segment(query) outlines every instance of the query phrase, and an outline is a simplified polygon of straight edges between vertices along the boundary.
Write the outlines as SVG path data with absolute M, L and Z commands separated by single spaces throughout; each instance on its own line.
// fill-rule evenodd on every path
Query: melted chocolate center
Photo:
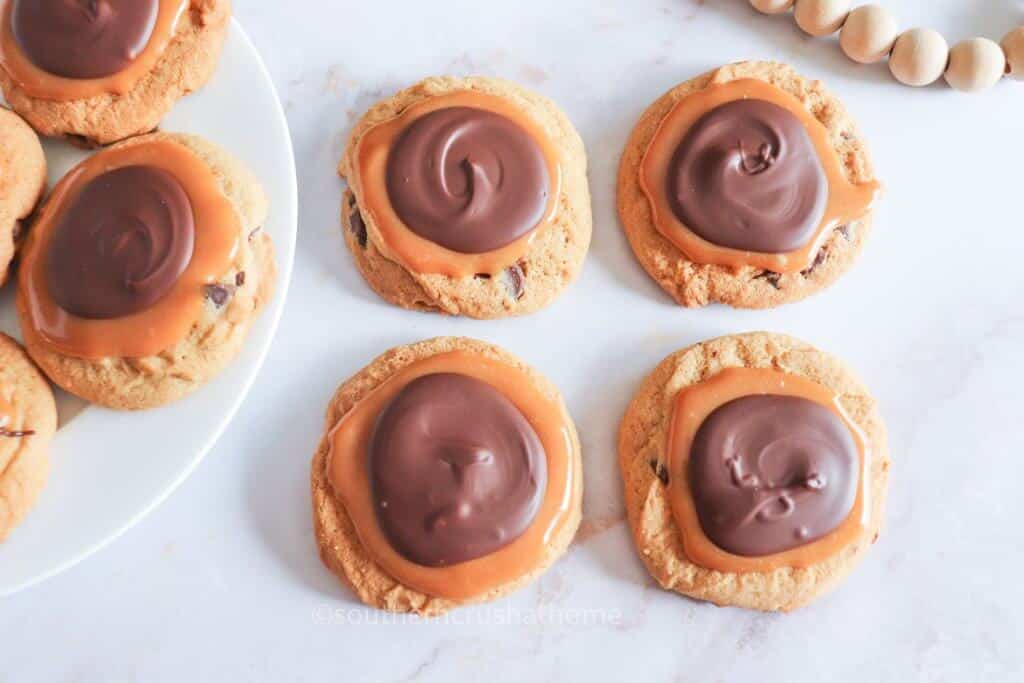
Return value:
M 147 166 L 126 166 L 97 176 L 83 187 L 56 220 L 46 259 L 47 284 L 55 303 L 70 314 L 88 319 L 107 319 L 124 317 L 146 309 L 158 301 L 173 287 L 192 259 L 195 240 L 194 215 L 188 195 L 177 179 L 164 170 Z
M 369 446 L 369 473 L 376 513 L 384 533 L 398 553 L 416 564 L 433 567 L 447 566 L 488 555 L 509 544 L 526 531 L 540 508 L 547 483 L 546 454 L 537 434 L 517 407 L 489 384 L 461 374 L 441 373 L 419 377 L 404 387 L 379 416 Z
M 386 183 L 389 199 L 399 217 L 408 228 L 425 239 L 459 253 L 485 253 L 505 246 L 533 230 L 545 216 L 552 181 L 541 147 L 528 133 L 511 120 L 495 113 L 470 107 L 451 107 L 434 111 L 415 120 L 396 140 L 387 160 Z
M 776 395 L 756 395 L 735 399 L 714 410 L 699 428 L 692 445 L 689 464 L 689 481 L 702 529 L 713 543 L 732 554 L 757 557 L 785 551 L 821 538 L 840 525 L 853 509 L 859 480 L 859 450 L 849 428 L 833 411 L 809 399 Z
M 89 79 L 106 77 L 123 71 L 145 48 L 154 29 L 159 9 L 159 0 L 13 0 L 11 19 L 13 35 L 25 56 L 40 69 L 57 76 L 73 79 Z
M 679 220 L 700 237 L 722 247 L 765 253 L 783 253 L 803 247 L 815 235 L 827 207 L 829 189 L 828 180 L 810 136 L 798 118 L 784 108 L 766 101 L 743 99 L 721 105 L 704 114 L 689 130 L 670 161 L 667 177 L 667 191 L 671 209 Z

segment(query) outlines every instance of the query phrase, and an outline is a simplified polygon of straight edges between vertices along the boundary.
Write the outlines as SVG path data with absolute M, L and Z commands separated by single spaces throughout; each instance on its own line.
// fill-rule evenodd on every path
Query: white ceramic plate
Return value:
M 294 159 L 287 124 L 273 83 L 254 47 L 238 24 L 233 23 L 217 73 L 205 88 L 181 101 L 161 125 L 162 130 L 195 133 L 210 139 L 249 165 L 263 184 L 270 200 L 270 211 L 265 228 L 274 241 L 279 272 L 276 295 L 252 329 L 242 353 L 226 371 L 188 398 L 164 408 L 140 413 L 121 413 L 88 406 L 74 397 L 58 392 L 61 426 L 51 449 L 51 476 L 34 510 L 0 547 L 0 596 L 12 593 L 61 572 L 104 546 L 143 518 L 187 477 L 228 425 L 260 369 L 281 316 L 293 262 L 297 223 L 297 195 Z M 45 143 L 51 184 L 87 154 L 54 141 Z M 8 285 L 0 295 L 0 330 L 21 337 L 13 309 L 13 286 Z

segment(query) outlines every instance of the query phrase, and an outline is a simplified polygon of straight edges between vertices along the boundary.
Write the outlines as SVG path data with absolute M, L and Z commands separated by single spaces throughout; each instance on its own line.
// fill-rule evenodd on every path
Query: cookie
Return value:
M 550 303 L 579 275 L 591 238 L 592 224 L 584 145 L 568 118 L 553 102 L 507 81 L 482 77 L 436 77 L 427 79 L 372 106 L 354 127 L 338 170 L 349 186 L 342 200 L 342 222 L 345 241 L 367 283 L 383 298 L 404 308 L 480 318 L 497 318 L 530 313 Z
M 50 386 L 19 345 L 5 334 L 0 334 L 0 541 L 4 540 L 29 511 L 44 486 L 49 470 L 48 448 L 57 427 L 56 407 Z
M 87 145 L 104 145 L 154 130 L 179 99 L 203 86 L 215 71 L 231 19 L 231 0 L 109 0 L 101 4 L 66 3 L 55 0 L 9 0 L 0 17 L 0 86 L 8 103 L 42 135 L 67 137 Z
M 0 286 L 6 281 L 10 264 L 22 234 L 22 224 L 34 209 L 45 189 L 47 169 L 46 160 L 38 138 L 31 128 L 13 112 L 0 107 Z
M 470 338 L 437 338 L 389 350 L 340 386 L 328 406 L 324 434 L 312 461 L 311 484 L 315 534 L 323 562 L 366 604 L 386 610 L 436 616 L 460 605 L 497 599 L 536 578 L 566 551 L 581 519 L 582 483 L 579 439 L 557 389 L 544 377 L 502 349 Z
M 718 301 L 738 308 L 766 308 L 797 301 L 832 284 L 848 270 L 863 248 L 872 224 L 872 208 L 879 192 L 865 143 L 841 103 L 818 82 L 805 79 L 788 66 L 770 62 L 743 62 L 724 66 L 674 87 L 645 110 L 629 139 L 620 164 L 617 195 L 620 220 L 637 259 L 654 280 L 681 305 L 694 308 Z
M 150 408 L 176 400 L 207 382 L 237 355 L 250 328 L 272 294 L 276 275 L 271 239 L 260 229 L 267 215 L 267 200 L 257 178 L 243 165 L 214 144 L 192 135 L 158 133 L 127 140 L 94 155 L 67 174 L 48 197 L 26 241 L 18 274 L 17 310 L 28 353 L 57 385 L 93 403 L 119 409 Z M 109 222 L 109 215 L 119 215 L 125 220 Z
M 809 603 L 840 583 L 877 539 L 882 524 L 890 464 L 885 429 L 874 398 L 840 361 L 798 340 L 783 335 L 761 332 L 722 337 L 695 345 L 670 355 L 644 380 L 621 422 L 618 448 L 628 519 L 639 555 L 660 586 L 699 600 L 766 611 L 788 611 Z

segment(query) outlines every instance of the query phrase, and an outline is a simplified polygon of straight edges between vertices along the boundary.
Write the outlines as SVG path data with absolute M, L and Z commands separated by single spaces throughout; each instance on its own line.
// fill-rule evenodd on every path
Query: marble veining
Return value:
M 785 19 L 756 16 L 744 0 L 580 0 L 477 3 L 471 0 L 289 3 L 251 0 L 235 3 L 237 16 L 267 61 L 289 118 L 299 166 L 300 230 L 294 282 L 278 338 L 253 393 L 210 457 L 167 503 L 113 546 L 62 576 L 4 601 L 0 616 L 0 681 L 351 680 L 355 681 L 520 680 L 778 681 L 1007 681 L 1024 679 L 1024 589 L 1021 584 L 1024 453 L 1020 388 L 1024 380 L 1024 278 L 1017 154 L 1024 85 L 1006 81 L 989 93 L 962 97 L 940 86 L 915 92 L 892 83 L 883 67 L 858 67 L 845 60 L 832 40 L 807 40 Z M 878 398 L 890 430 L 893 470 L 886 529 L 867 559 L 834 594 L 793 615 L 758 614 L 691 602 L 657 588 L 635 555 L 624 516 L 614 445 L 615 426 L 641 376 L 669 352 L 705 337 L 753 328 L 790 332 L 846 358 Z M 319 564 L 308 509 L 308 463 L 320 431 L 322 409 L 336 384 L 388 346 L 438 334 L 466 334 L 501 343 L 538 366 L 561 386 L 583 437 L 585 472 L 585 521 L 569 553 L 537 582 L 501 603 L 461 610 L 435 624 L 366 610 Z M 746 58 L 780 59 L 827 83 L 846 103 L 865 136 L 886 189 L 869 246 L 856 268 L 835 287 L 803 303 L 770 312 L 684 311 L 673 306 L 633 260 L 614 215 L 614 180 L 621 146 L 641 110 L 670 86 L 718 64 Z M 442 72 L 507 76 L 552 97 L 571 115 L 588 147 L 596 233 L 583 277 L 565 297 L 530 320 L 483 323 L 399 312 L 381 303 L 363 284 L 342 244 L 337 215 L 342 184 L 334 170 L 352 123 L 375 100 L 421 77 Z M 955 40 L 981 30 L 995 38 L 1022 18 L 1018 2 L 886 1 L 904 25 L 931 25 Z M 557 328 L 555 339 L 536 332 Z

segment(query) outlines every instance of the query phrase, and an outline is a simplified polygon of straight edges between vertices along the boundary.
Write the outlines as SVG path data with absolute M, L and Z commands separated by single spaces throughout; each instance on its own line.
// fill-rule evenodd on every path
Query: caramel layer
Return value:
M 871 208 L 880 193 L 880 184 L 874 181 L 857 185 L 849 182 L 843 172 L 841 160 L 830 143 L 828 130 L 793 96 L 781 89 L 758 79 L 741 79 L 719 84 L 715 84 L 685 97 L 676 104 L 659 126 L 646 151 L 641 165 L 639 181 L 651 207 L 654 224 L 658 232 L 683 252 L 690 261 L 702 264 L 714 264 L 737 268 L 750 266 L 779 273 L 799 272 L 811 267 L 818 251 L 835 229 L 865 215 Z M 673 154 L 690 129 L 704 114 L 725 103 L 747 98 L 767 101 L 786 109 L 795 115 L 807 129 L 828 179 L 829 189 L 828 204 L 820 225 L 813 237 L 801 248 L 785 253 L 766 253 L 741 250 L 718 246 L 700 237 L 678 219 L 671 208 L 667 192 L 667 174 Z
M 542 563 L 550 542 L 569 521 L 580 474 L 576 469 L 579 458 L 569 416 L 562 402 L 547 398 L 533 388 L 531 380 L 524 372 L 500 362 L 472 353 L 452 351 L 427 358 L 405 367 L 356 404 L 330 432 L 327 472 L 332 489 L 351 518 L 362 545 L 383 570 L 398 582 L 429 595 L 456 600 L 471 599 L 525 575 Z M 369 444 L 376 418 L 404 386 L 415 378 L 434 373 L 460 373 L 488 383 L 508 398 L 523 413 L 543 444 L 547 460 L 548 482 L 541 506 L 532 523 L 522 535 L 492 554 L 469 561 L 438 568 L 417 565 L 400 556 L 387 540 L 375 515 L 367 466 Z
M 767 572 L 781 567 L 804 568 L 826 560 L 867 530 L 869 512 L 867 483 L 871 456 L 863 433 L 842 408 L 837 395 L 822 385 L 801 377 L 775 370 L 758 368 L 728 368 L 700 383 L 681 390 L 675 398 L 668 442 L 669 495 L 673 516 L 680 529 L 684 553 L 689 560 L 704 568 L 725 572 Z M 712 543 L 701 527 L 689 483 L 688 470 L 690 450 L 695 435 L 703 422 L 717 408 L 741 396 L 770 394 L 799 397 L 816 402 L 838 415 L 850 430 L 860 454 L 860 474 L 854 506 L 847 518 L 834 530 L 820 539 L 788 551 L 757 557 L 740 556 L 726 552 Z
M 208 165 L 183 145 L 164 139 L 111 148 L 94 155 L 70 171 L 54 190 L 29 234 L 24 249 L 18 275 L 17 305 L 24 335 L 38 344 L 64 355 L 90 359 L 109 357 L 139 358 L 158 354 L 185 338 L 199 317 L 204 298 L 204 286 L 216 282 L 229 269 L 238 248 L 241 230 L 238 215 Z M 56 218 L 90 180 L 111 170 L 132 165 L 152 166 L 170 173 L 182 184 L 191 202 L 195 221 L 195 247 L 188 266 L 167 294 L 148 309 L 125 317 L 104 320 L 75 317 L 57 306 L 48 290 L 46 275 L 46 257 Z
M 504 98 L 471 91 L 462 91 L 423 100 L 409 107 L 396 117 L 371 127 L 361 138 L 356 151 L 357 172 L 351 180 L 362 211 L 367 212 L 381 237 L 381 250 L 386 257 L 403 265 L 406 269 L 423 274 L 440 274 L 452 277 L 468 277 L 477 274 L 496 274 L 518 261 L 527 250 L 535 235 L 555 219 L 562 182 L 561 155 L 540 126 L 519 108 Z M 491 111 L 512 120 L 530 134 L 540 146 L 547 162 L 552 185 L 547 210 L 542 220 L 532 231 L 500 249 L 480 254 L 461 253 L 447 249 L 416 234 L 399 218 L 389 199 L 386 186 L 386 174 L 388 154 L 396 138 L 415 120 L 431 112 L 450 107 L 469 107 Z
M 44 71 L 31 62 L 21 50 L 13 34 L 11 15 L 13 4 L 10 0 L 0 0 L 2 4 L 0 35 L 0 65 L 15 83 L 31 97 L 47 100 L 64 101 L 84 99 L 103 94 L 122 95 L 130 91 L 142 77 L 151 71 L 176 33 L 179 22 L 189 7 L 191 0 L 160 0 L 159 11 L 152 34 L 145 48 L 129 67 L 118 73 L 107 77 L 94 79 L 69 79 Z

